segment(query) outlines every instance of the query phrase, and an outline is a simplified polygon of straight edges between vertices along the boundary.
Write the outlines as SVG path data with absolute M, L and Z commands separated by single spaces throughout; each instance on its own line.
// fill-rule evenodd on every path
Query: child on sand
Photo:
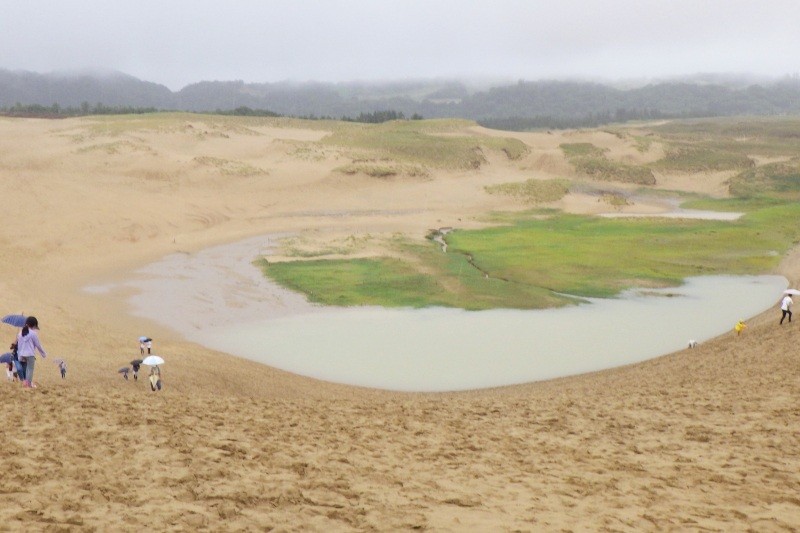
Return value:
M 161 378 L 159 366 L 155 366 L 151 367 L 149 378 L 150 383 L 152 391 L 161 390 Z
M 734 332 L 735 330 L 737 336 L 739 336 L 743 330 L 747 328 L 747 326 L 743 320 L 739 320 L 735 326 L 734 327 Z
M 39 339 L 38 332 L 39 328 L 37 319 L 33 315 L 26 318 L 25 324 L 17 338 L 18 356 L 20 360 L 25 360 L 25 374 L 23 383 L 23 387 L 28 388 L 35 388 L 36 386 L 33 381 L 34 370 L 36 358 L 35 357 L 36 351 L 40 354 L 42 358 L 46 358 L 47 354 L 43 348 Z

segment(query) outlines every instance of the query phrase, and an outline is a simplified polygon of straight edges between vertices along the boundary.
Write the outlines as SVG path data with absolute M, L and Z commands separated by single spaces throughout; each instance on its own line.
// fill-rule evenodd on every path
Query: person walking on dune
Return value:
M 786 294 L 782 300 L 781 305 L 782 316 L 779 324 L 783 325 L 784 319 L 788 318 L 788 322 L 791 322 L 792 317 L 792 313 L 791 308 L 793 304 L 793 301 L 790 294 Z
M 747 328 L 747 326 L 744 321 L 745 320 L 739 320 L 734 327 L 734 331 L 735 331 L 737 336 L 739 336 L 743 330 Z
M 46 358 L 46 353 L 40 342 L 38 334 L 38 321 L 33 315 L 26 318 L 24 326 L 18 335 L 17 342 L 18 357 L 25 360 L 26 364 L 25 375 L 23 383 L 23 387 L 28 388 L 33 388 L 33 378 L 35 362 L 35 355 L 37 350 L 41 354 L 42 358 Z

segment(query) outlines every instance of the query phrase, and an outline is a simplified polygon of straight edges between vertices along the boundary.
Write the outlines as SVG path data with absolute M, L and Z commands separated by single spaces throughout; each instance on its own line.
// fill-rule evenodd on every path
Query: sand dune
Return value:
M 187 342 L 168 325 L 130 316 L 124 296 L 89 293 L 83 287 L 122 279 L 155 258 L 267 233 L 295 231 L 311 244 L 350 235 L 403 233 L 421 238 L 430 227 L 477 227 L 477 216 L 492 209 L 522 209 L 510 199 L 484 194 L 482 185 L 511 177 L 553 177 L 565 167 L 555 157 L 553 134 L 519 134 L 533 149 L 523 162 L 492 161 L 491 169 L 469 172 L 439 171 L 429 180 L 374 181 L 333 172 L 345 155 L 315 144 L 326 132 L 276 122 L 243 126 L 188 115 L 153 119 L 0 120 L 0 192 L 5 210 L 0 231 L 0 289 L 6 311 L 33 313 L 40 319 L 42 341 L 50 355 L 70 362 L 66 381 L 49 360 L 38 361 L 35 392 L 5 382 L 0 447 L 6 451 L 1 485 L 0 530 L 317 531 L 396 530 L 472 531 L 641 530 L 792 531 L 800 527 L 800 469 L 798 323 L 779 325 L 777 310 L 752 319 L 743 337 L 726 336 L 647 363 L 549 382 L 453 394 L 400 394 L 319 382 L 218 353 Z M 145 332 L 156 339 L 154 350 L 165 357 L 163 391 L 152 394 L 144 381 L 124 381 L 115 371 L 139 353 L 136 338 Z M 622 139 L 603 133 L 582 132 L 621 156 L 633 156 Z M 800 279 L 800 249 L 783 260 L 780 272 L 795 283 Z M 718 194 L 720 180 L 713 178 L 693 184 Z M 0 324 L 10 343 L 15 330 Z

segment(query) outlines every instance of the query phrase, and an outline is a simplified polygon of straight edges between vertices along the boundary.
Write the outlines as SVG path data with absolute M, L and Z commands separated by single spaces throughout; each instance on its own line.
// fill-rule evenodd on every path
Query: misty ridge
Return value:
M 662 80 L 633 82 L 561 81 L 551 80 L 483 83 L 454 80 L 419 80 L 333 83 L 303 82 L 247 83 L 243 81 L 204 81 L 188 85 L 176 92 L 164 86 L 115 71 L 59 74 L 43 74 L 21 71 L 0 70 L 0 110 L 6 115 L 29 116 L 64 116 L 111 113 L 175 111 L 375 121 L 398 118 L 464 118 L 493 128 L 514 130 L 580 127 L 635 120 L 753 115 L 763 116 L 800 114 L 800 79 L 797 75 L 780 78 L 759 78 L 747 75 L 708 74 Z

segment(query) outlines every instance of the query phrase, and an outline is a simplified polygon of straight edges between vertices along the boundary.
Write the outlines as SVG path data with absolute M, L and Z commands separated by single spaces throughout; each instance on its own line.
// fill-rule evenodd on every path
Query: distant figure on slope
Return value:
M 791 308 L 793 304 L 793 301 L 790 294 L 786 294 L 781 302 L 781 306 L 782 316 L 779 324 L 783 324 L 784 319 L 788 317 L 788 322 L 791 322 L 792 317 L 792 313 Z
M 144 355 L 146 349 L 148 355 L 151 354 L 152 344 L 152 339 L 148 337 L 140 337 L 139 342 L 140 340 L 140 355 Z
M 747 326 L 743 320 L 739 320 L 734 327 L 734 331 L 735 331 L 737 336 L 739 336 L 743 330 L 747 328 Z
M 142 359 L 138 359 L 131 361 L 131 363 L 133 371 L 133 378 L 136 382 L 138 379 L 138 374 L 142 363 Z

